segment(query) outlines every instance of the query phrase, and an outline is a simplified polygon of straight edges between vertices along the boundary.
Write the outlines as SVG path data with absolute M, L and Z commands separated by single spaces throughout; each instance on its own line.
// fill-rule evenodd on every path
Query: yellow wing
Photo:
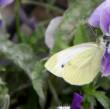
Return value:
M 86 44 L 82 44 L 75 46 L 71 47 L 60 52 L 54 55 L 49 59 L 45 65 L 46 68 L 52 73 L 57 76 L 64 78 L 64 80 L 71 84 L 76 85 L 81 85 L 90 83 L 96 76 L 98 73 L 100 69 L 100 61 L 102 57 L 102 50 L 97 44 L 93 43 L 84 43 Z

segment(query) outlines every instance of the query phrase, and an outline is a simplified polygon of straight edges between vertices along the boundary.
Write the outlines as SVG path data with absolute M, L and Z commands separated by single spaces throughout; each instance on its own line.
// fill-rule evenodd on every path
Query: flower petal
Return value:
M 106 34 L 110 32 L 109 30 L 110 22 L 110 6 L 109 6 L 105 8 L 102 12 L 100 16 L 100 27 L 103 33 Z
M 108 48 L 106 48 L 104 55 L 101 62 L 101 66 L 102 76 L 109 76 L 110 74 L 110 54 L 108 50 Z
M 0 6 L 4 6 L 3 7 L 12 3 L 14 0 L 0 0 Z
M 110 3 L 110 0 L 106 0 L 106 2 Z
M 56 30 L 61 22 L 62 21 L 62 17 L 60 16 L 53 18 L 50 22 L 45 32 L 45 43 L 49 49 L 52 49 L 54 45 L 54 37 Z
M 74 93 L 73 97 L 72 106 L 71 104 L 71 109 L 81 109 L 81 104 L 83 100 L 83 97 L 77 93 Z
M 88 21 L 89 24 L 94 27 L 99 27 L 100 21 L 100 15 L 102 11 L 105 7 L 106 5 L 106 1 L 105 1 L 99 5 L 89 18 Z

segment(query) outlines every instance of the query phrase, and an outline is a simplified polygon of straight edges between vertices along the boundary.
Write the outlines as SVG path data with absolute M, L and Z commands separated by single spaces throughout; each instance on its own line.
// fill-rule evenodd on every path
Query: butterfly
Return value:
M 93 81 L 99 72 L 101 67 L 101 60 L 103 56 L 104 50 L 104 48 L 107 43 L 107 41 L 105 41 L 105 37 L 104 36 L 101 40 L 103 39 L 104 40 L 99 43 L 90 42 L 77 45 L 74 46 L 63 50 L 57 53 L 50 57 L 48 61 L 45 63 L 45 67 L 48 71 L 57 76 L 62 78 L 67 82 L 72 85 L 83 85 L 88 84 Z

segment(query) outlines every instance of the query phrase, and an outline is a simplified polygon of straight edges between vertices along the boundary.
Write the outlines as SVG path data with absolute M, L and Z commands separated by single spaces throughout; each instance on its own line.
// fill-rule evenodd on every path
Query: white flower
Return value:
M 57 28 L 61 22 L 62 17 L 60 16 L 53 18 L 50 22 L 46 30 L 45 35 L 45 43 L 49 49 L 52 49 L 54 45 L 54 36 Z

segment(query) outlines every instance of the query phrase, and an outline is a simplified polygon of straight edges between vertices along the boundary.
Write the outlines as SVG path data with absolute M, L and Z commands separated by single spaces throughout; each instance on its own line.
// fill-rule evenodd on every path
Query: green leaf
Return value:
M 26 71 L 26 72 L 29 76 L 30 77 L 31 77 L 31 73 L 33 68 L 34 63 L 35 65 L 35 60 L 36 60 L 32 50 L 28 45 L 24 44 L 15 44 L 10 41 L 4 37 L 1 36 L 0 39 L 0 54 L 1 52 L 4 56 L 10 60 L 11 60 L 17 65 L 25 71 Z
M 85 25 L 83 24 L 81 24 L 81 26 L 80 24 L 76 30 L 74 41 L 74 44 L 79 44 L 84 42 L 88 42 L 89 40 L 89 38 L 87 30 Z
M 42 61 L 38 62 L 37 62 L 32 73 L 32 79 L 33 77 L 32 83 L 35 90 L 39 96 L 40 100 L 40 103 L 42 107 L 44 106 L 45 102 L 45 95 L 43 90 L 44 80 L 43 82 L 44 76 L 44 62 Z
M 40 101 L 45 102 L 45 98 L 43 90 L 43 77 L 42 75 L 44 68 L 43 62 L 37 62 L 36 64 L 36 59 L 32 50 L 28 45 L 24 44 L 15 44 L 8 40 L 8 39 L 1 37 L 0 38 L 0 53 L 4 54 L 6 58 L 10 59 L 11 60 L 17 65 L 21 68 L 28 74 L 32 81 L 34 89 L 35 89 L 40 98 Z
M 104 92 L 100 91 L 95 91 L 93 95 L 94 95 L 94 96 L 105 109 L 110 109 L 110 99 L 106 96 Z

